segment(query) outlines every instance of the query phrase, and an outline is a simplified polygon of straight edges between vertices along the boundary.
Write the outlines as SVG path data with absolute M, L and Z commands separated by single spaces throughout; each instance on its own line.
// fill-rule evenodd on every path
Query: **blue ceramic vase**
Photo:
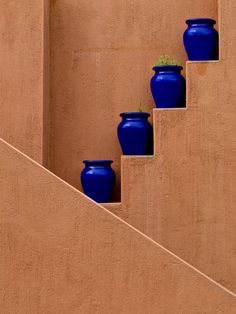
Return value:
M 151 88 L 152 94 L 157 108 L 172 108 L 185 107 L 186 84 L 185 79 L 181 74 L 183 67 L 176 65 L 161 65 L 157 66 L 154 66 L 153 69 L 155 73 L 151 80 Z
M 149 113 L 143 112 L 126 112 L 120 114 L 122 120 L 118 127 L 118 136 L 121 147 L 124 155 L 149 155 L 153 153 L 153 130 L 151 125 L 148 121 Z
M 184 43 L 185 47 L 189 60 L 195 61 L 208 60 L 214 60 L 218 59 L 218 53 L 219 37 L 218 33 L 214 28 L 215 20 L 207 18 L 192 18 L 194 19 L 189 19 L 185 22 L 188 26 L 184 34 Z
M 103 203 L 110 202 L 115 183 L 115 173 L 111 166 L 112 160 L 84 160 L 85 166 L 81 173 L 81 181 L 84 192 L 88 197 L 92 198 L 95 202 Z

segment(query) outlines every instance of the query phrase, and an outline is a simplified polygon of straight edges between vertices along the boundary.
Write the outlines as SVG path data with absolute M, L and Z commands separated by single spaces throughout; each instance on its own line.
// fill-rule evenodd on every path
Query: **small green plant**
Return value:
M 143 112 L 142 108 L 143 106 L 142 107 L 142 102 L 140 102 L 138 110 L 138 112 Z
M 137 110 L 139 112 L 146 112 L 142 109 L 145 108 L 143 109 L 148 108 L 148 104 L 147 103 L 143 103 L 141 102 L 140 101 L 139 106 Z
M 169 56 L 170 55 L 163 54 L 159 59 L 157 63 L 156 62 L 157 67 L 159 65 L 177 65 L 181 66 L 182 65 L 181 62 L 179 62 Z

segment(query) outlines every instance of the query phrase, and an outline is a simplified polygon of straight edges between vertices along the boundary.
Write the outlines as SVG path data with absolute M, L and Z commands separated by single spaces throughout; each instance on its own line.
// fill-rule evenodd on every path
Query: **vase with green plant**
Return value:
M 141 105 L 137 111 L 129 112 L 124 112 L 120 114 L 122 120 L 118 126 L 117 131 L 118 137 L 122 151 L 124 155 L 151 155 L 153 152 L 153 130 L 151 125 L 148 120 L 150 114 L 143 111 Z
M 185 79 L 182 75 L 181 72 L 183 69 L 182 65 L 174 59 L 168 55 L 164 54 L 160 58 L 156 65 L 152 68 L 155 72 L 155 73 L 150 82 L 151 90 L 155 103 L 157 108 L 172 108 L 185 107 L 186 91 L 186 83 Z

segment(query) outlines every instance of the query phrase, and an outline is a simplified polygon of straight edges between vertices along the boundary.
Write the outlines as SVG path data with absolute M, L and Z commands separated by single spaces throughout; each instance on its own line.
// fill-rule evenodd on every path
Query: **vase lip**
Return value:
M 153 70 L 157 72 L 164 71 L 171 71 L 169 70 L 174 71 L 181 72 L 183 69 L 183 67 L 179 65 L 157 65 L 153 67 Z
M 127 118 L 146 118 L 150 116 L 151 115 L 147 112 L 142 112 L 136 111 L 138 112 L 124 112 L 119 115 L 123 118 L 129 117 Z
M 186 22 L 187 25 L 198 24 L 206 24 L 214 26 L 212 25 L 216 24 L 216 20 L 209 18 L 189 18 L 191 19 L 187 19 Z
M 83 163 L 88 165 L 91 164 L 100 165 L 109 164 L 113 163 L 113 160 L 83 160 Z

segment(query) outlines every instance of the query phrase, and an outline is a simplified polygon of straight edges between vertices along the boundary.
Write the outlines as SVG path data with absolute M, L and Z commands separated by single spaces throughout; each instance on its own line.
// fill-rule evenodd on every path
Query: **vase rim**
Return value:
M 153 67 L 153 70 L 156 71 L 166 71 L 170 70 L 177 71 L 182 71 L 183 69 L 183 67 L 179 65 L 157 65 Z
M 190 18 L 192 19 L 187 19 L 186 22 L 187 25 L 196 24 L 207 24 L 212 25 L 216 24 L 216 20 L 209 18 Z
M 126 117 L 148 117 L 151 115 L 147 112 L 140 112 L 136 111 L 138 112 L 124 112 L 119 115 L 123 118 Z
M 95 165 L 109 164 L 113 163 L 113 160 L 83 160 L 83 163 L 88 164 L 97 164 Z

